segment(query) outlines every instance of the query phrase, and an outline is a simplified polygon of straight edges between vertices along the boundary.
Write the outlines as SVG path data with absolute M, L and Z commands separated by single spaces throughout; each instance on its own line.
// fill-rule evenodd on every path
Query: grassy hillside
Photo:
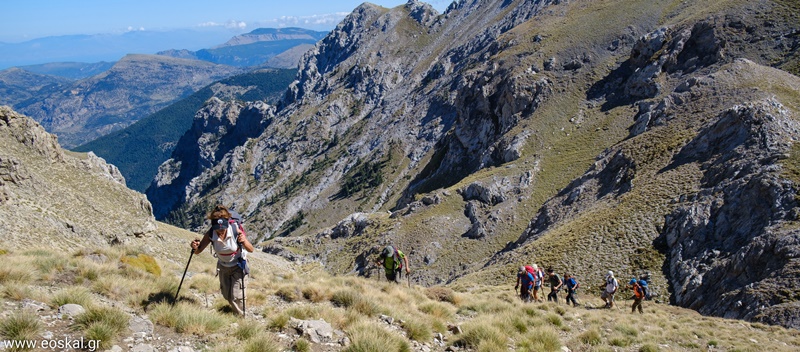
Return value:
M 218 95 L 222 98 L 248 101 L 265 100 L 271 103 L 278 99 L 294 78 L 296 70 L 263 70 L 229 78 L 208 86 L 186 98 L 143 119 L 123 130 L 115 132 L 78 147 L 74 150 L 84 152 L 91 151 L 118 167 L 126 179 L 128 187 L 143 193 L 156 174 L 160 164 L 167 160 L 180 137 L 190 128 L 195 114 L 210 97 Z
M 49 330 L 53 339 L 101 340 L 100 349 L 108 349 L 116 345 L 150 345 L 159 350 L 168 350 L 181 346 L 210 351 L 417 351 L 443 351 L 450 348 L 466 351 L 562 351 L 562 346 L 574 351 L 792 351 L 800 348 L 800 332 L 783 328 L 701 316 L 692 311 L 646 301 L 643 315 L 629 313 L 630 300 L 619 299 L 619 309 L 599 309 L 601 302 L 589 288 L 580 292 L 581 307 L 573 307 L 560 303 L 522 303 L 515 297 L 512 280 L 495 287 L 476 284 L 466 287 L 408 287 L 379 280 L 348 276 L 330 276 L 316 264 L 297 265 L 264 253 L 251 254 L 252 276 L 248 284 L 247 319 L 231 315 L 219 293 L 214 269 L 214 259 L 207 252 L 193 257 L 177 305 L 170 305 L 189 256 L 188 241 L 196 235 L 161 223 L 156 237 L 124 245 L 63 249 L 44 246 L 15 249 L 3 246 L 0 257 L 7 264 L 0 268 L 0 302 L 6 308 L 0 319 L 0 337 L 4 340 L 41 339 L 40 334 Z M 336 331 L 329 342 L 317 343 L 297 332 L 291 319 L 324 320 Z M 81 304 L 87 311 L 71 319 L 55 319 L 57 307 L 69 303 Z M 127 328 L 130 323 L 143 320 L 153 322 L 153 330 L 137 334 Z M 36 312 L 24 307 L 40 307 Z

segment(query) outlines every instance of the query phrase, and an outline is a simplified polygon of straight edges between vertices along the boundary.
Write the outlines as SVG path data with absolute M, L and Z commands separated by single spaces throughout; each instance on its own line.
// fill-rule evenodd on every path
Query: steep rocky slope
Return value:
M 123 178 L 117 168 L 91 153 L 79 154 L 66 151 L 59 146 L 56 137 L 46 132 L 38 123 L 4 106 L 0 108 L 0 202 L 0 225 L 4 230 L 4 240 L 15 245 L 8 247 L 21 248 L 26 246 L 60 248 L 90 248 L 111 243 L 124 243 L 135 237 L 152 236 L 157 226 L 150 204 L 142 194 L 127 189 Z
M 197 61 L 170 58 L 152 55 L 128 55 L 119 61 L 110 69 L 98 75 L 78 81 L 46 96 L 15 105 L 16 110 L 33 118 L 40 123 L 50 132 L 59 136 L 61 144 L 67 147 L 73 147 L 89 141 L 113 131 L 124 128 L 132 123 L 213 82 L 240 72 L 238 68 Z
M 173 154 L 171 165 L 190 162 L 202 155 L 215 155 L 211 162 L 178 179 L 169 164 L 148 193 L 160 218 L 170 213 L 184 224 L 199 226 L 205 208 L 216 201 L 230 204 L 245 216 L 261 237 L 282 236 L 264 243 L 265 250 L 298 260 L 321 260 L 330 271 L 370 273 L 368 260 L 385 243 L 396 243 L 413 257 L 414 281 L 425 284 L 448 283 L 466 289 L 477 283 L 506 284 L 519 264 L 533 262 L 576 273 L 590 288 L 610 268 L 624 278 L 651 271 L 658 294 L 674 303 L 707 313 L 797 326 L 795 201 L 796 157 L 793 146 L 799 101 L 797 75 L 800 8 L 790 1 L 704 1 L 691 3 L 667 1 L 475 1 L 457 1 L 442 15 L 416 0 L 391 10 L 362 4 L 304 58 L 297 81 L 275 113 L 250 116 L 268 123 L 259 137 L 221 151 L 197 135 L 182 142 L 187 146 L 200 143 L 199 150 Z

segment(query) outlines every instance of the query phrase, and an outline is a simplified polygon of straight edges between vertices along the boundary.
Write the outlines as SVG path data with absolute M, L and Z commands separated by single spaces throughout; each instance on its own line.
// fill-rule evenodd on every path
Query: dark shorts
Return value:
M 386 271 L 385 274 L 388 281 L 390 281 L 399 282 L 402 277 L 402 270 L 397 270 L 393 272 L 391 271 Z

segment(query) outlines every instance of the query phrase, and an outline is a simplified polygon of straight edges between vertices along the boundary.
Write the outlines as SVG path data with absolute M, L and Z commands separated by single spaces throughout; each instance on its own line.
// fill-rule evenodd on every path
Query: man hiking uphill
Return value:
M 384 267 L 387 280 L 399 283 L 402 275 L 403 268 L 405 268 L 406 275 L 410 273 L 410 269 L 408 264 L 408 260 L 403 252 L 390 245 L 385 247 L 377 259 L 376 264 Z
M 632 305 L 632 309 L 631 313 L 635 313 L 637 306 L 640 314 L 643 314 L 642 302 L 645 298 L 645 293 L 642 287 L 636 279 L 632 278 L 629 283 L 630 288 L 633 290 L 634 295 L 633 297 L 634 301 Z
M 548 267 L 547 270 L 549 283 L 550 283 L 551 290 L 547 297 L 548 301 L 552 301 L 558 304 L 558 293 L 563 285 L 563 281 L 559 275 L 555 273 L 553 267 Z
M 618 289 L 619 285 L 618 281 L 614 277 L 613 271 L 609 271 L 605 278 L 605 287 L 601 297 L 606 303 L 605 308 L 612 308 L 614 305 L 614 296 Z
M 244 230 L 240 223 L 236 221 L 229 210 L 224 205 L 218 205 L 206 216 L 211 222 L 211 228 L 205 232 L 202 239 L 196 239 L 190 244 L 195 254 L 200 254 L 210 243 L 218 260 L 217 265 L 221 293 L 231 307 L 237 314 L 244 315 L 244 306 L 245 302 L 244 289 L 246 285 L 244 279 L 246 273 L 244 268 L 240 266 L 240 261 L 244 260 L 245 256 L 242 249 L 252 253 L 255 249 L 246 237 Z
M 536 302 L 542 302 L 543 300 L 539 298 L 538 293 L 541 289 L 543 282 L 544 275 L 541 269 L 538 265 L 534 263 L 529 271 L 533 275 L 534 279 L 533 296 L 533 300 Z
M 576 299 L 577 291 L 580 285 L 577 281 L 574 276 L 569 273 L 564 273 L 564 285 L 567 290 L 566 302 L 568 306 L 572 301 L 573 306 L 576 307 L 579 305 Z
M 515 291 L 519 288 L 519 296 L 522 301 L 526 303 L 531 302 L 531 291 L 533 290 L 534 280 L 534 276 L 527 270 L 526 270 L 525 266 L 521 266 L 517 274 L 517 278 L 515 287 Z

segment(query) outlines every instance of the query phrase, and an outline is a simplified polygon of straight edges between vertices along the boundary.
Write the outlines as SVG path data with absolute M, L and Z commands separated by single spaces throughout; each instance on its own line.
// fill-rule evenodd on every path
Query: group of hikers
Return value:
M 246 310 L 245 288 L 246 284 L 245 278 L 249 273 L 246 258 L 246 253 L 255 251 L 253 245 L 249 242 L 241 222 L 241 216 L 222 205 L 217 205 L 206 217 L 212 224 L 200 239 L 194 239 L 191 243 L 192 255 L 202 253 L 211 243 L 212 253 L 217 259 L 217 275 L 219 279 L 221 293 L 235 313 L 244 315 Z M 578 307 L 577 291 L 580 286 L 575 277 L 569 273 L 565 273 L 563 279 L 550 267 L 543 272 L 536 263 L 529 266 L 520 266 L 517 275 L 515 291 L 519 290 L 519 297 L 525 302 L 542 302 L 539 293 L 546 278 L 550 285 L 550 292 L 547 296 L 547 301 L 558 302 L 558 293 L 566 287 L 566 302 Z M 386 280 L 399 283 L 403 273 L 410 274 L 410 269 L 406 255 L 395 247 L 390 245 L 383 248 L 374 264 L 384 268 Z M 637 309 L 643 314 L 642 302 L 647 296 L 647 280 L 643 277 L 638 280 L 634 278 L 628 283 L 634 294 L 633 313 Z M 615 302 L 614 298 L 620 285 L 611 270 L 605 277 L 604 288 L 601 297 L 606 304 L 605 308 L 614 307 Z M 176 301 L 180 290 L 180 284 L 176 296 Z
M 544 271 L 535 264 L 528 266 L 520 266 L 516 278 L 515 291 L 519 290 L 519 297 L 524 302 L 542 302 L 539 293 L 545 280 L 549 282 L 550 290 L 546 300 L 558 303 L 558 293 L 566 287 L 566 303 L 578 307 L 576 296 L 580 285 L 572 274 L 566 272 L 563 279 L 550 267 Z M 632 278 L 627 285 L 633 292 L 632 314 L 638 309 L 639 313 L 643 313 L 642 302 L 649 296 L 647 280 L 650 276 L 646 275 L 638 279 Z M 601 297 L 605 303 L 604 308 L 612 308 L 615 304 L 615 296 L 619 288 L 619 283 L 615 277 L 613 271 L 608 271 L 605 277 L 603 290 Z

